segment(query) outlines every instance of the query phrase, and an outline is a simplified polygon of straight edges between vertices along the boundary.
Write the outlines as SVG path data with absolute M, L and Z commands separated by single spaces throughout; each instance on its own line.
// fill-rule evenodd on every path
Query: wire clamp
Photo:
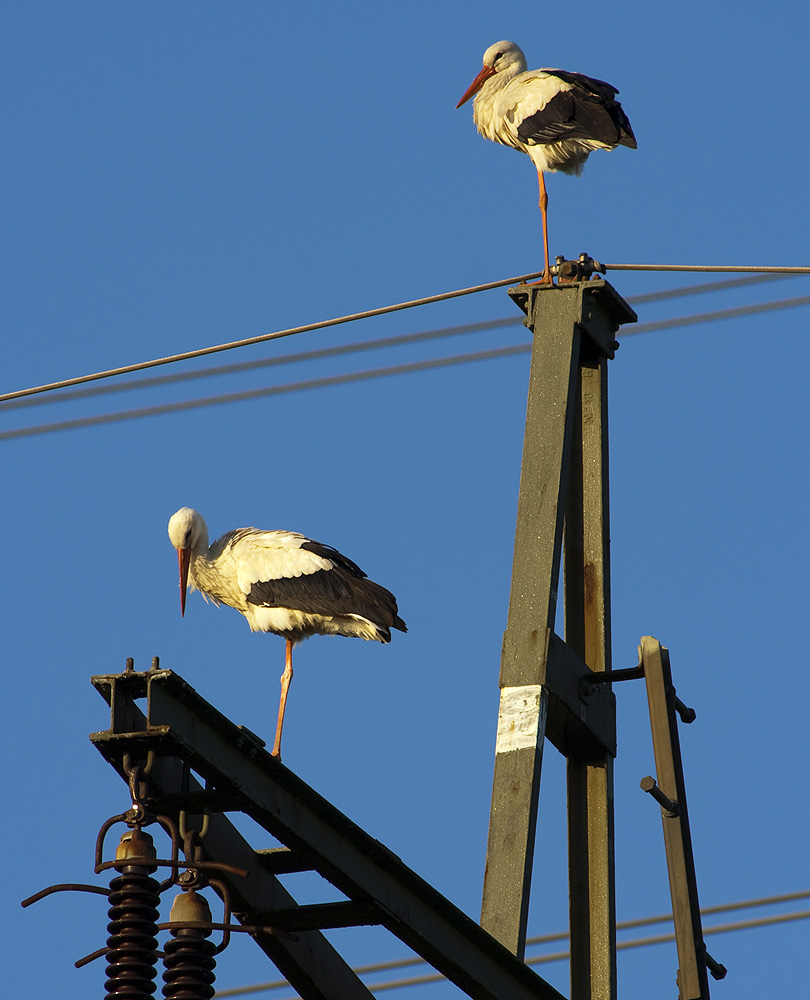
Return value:
M 577 260 L 568 260 L 562 255 L 556 256 L 556 264 L 551 266 L 550 270 L 553 275 L 557 276 L 559 284 L 571 284 L 581 281 L 588 280 L 595 274 L 606 274 L 606 266 L 590 257 L 587 253 L 581 252 Z

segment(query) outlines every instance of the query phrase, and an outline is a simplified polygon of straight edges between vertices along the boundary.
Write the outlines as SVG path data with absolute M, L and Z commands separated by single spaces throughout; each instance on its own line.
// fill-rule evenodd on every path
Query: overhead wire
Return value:
M 766 927 L 810 918 L 810 909 L 702 927 L 704 936 Z M 721 904 L 700 908 L 702 917 L 741 910 L 788 903 L 810 898 L 810 891 L 798 891 L 732 903 Z M 364 976 L 427 964 L 420 956 L 369 964 L 354 968 L 355 974 Z M 441 981 L 446 977 L 434 972 L 412 977 L 366 984 L 370 990 L 377 992 Z M 286 979 L 261 983 L 217 991 L 216 998 L 241 996 L 281 989 L 289 985 Z M 626 950 L 674 941 L 676 937 L 672 932 L 617 942 L 617 950 Z M 672 922 L 672 913 L 645 918 L 639 918 L 618 922 L 617 931 L 635 929 L 659 923 Z M 567 950 L 525 958 L 526 965 L 546 964 L 568 959 L 571 955 Z M 527 947 L 568 940 L 568 931 L 563 931 L 526 938 Z
M 810 918 L 810 910 L 787 914 L 777 915 L 710 927 L 703 929 L 704 936 L 716 933 L 727 933 L 741 930 L 756 929 L 770 925 L 801 920 Z M 396 989 L 444 981 L 445 977 L 440 973 L 435 972 L 403 979 L 379 982 L 368 983 L 368 988 L 375 993 Z M 617 951 L 632 949 L 671 942 L 677 940 L 674 932 L 630 940 L 617 942 Z M 568 950 L 539 956 L 533 956 L 526 959 L 525 964 L 529 966 L 552 963 L 569 959 L 571 954 Z M 233 996 L 238 994 L 226 991 L 216 993 L 215 997 Z M 285 997 L 278 1000 L 297 1000 L 293 997 Z
M 67 388 L 57 391 L 9 400 L 0 404 L 0 412 L 42 405 L 83 399 L 137 389 L 149 388 L 212 377 L 233 374 L 286 364 L 333 357 L 380 348 L 400 346 L 460 335 L 483 332 L 509 326 L 523 325 L 523 319 L 517 315 L 438 328 L 426 331 L 334 346 L 194 370 L 94 386 L 82 389 Z M 789 274 L 757 274 L 723 281 L 714 281 L 627 297 L 629 305 L 643 305 L 677 298 L 718 291 L 735 290 L 752 285 L 795 277 Z
M 651 292 L 636 294 L 625 299 L 632 306 L 647 304 L 655 302 L 719 291 L 735 290 L 764 283 L 794 278 L 800 276 L 795 273 L 780 273 L 752 274 L 737 278 L 705 282 Z
M 498 348 L 442 358 L 426 360 L 345 374 L 324 377 L 249 390 L 245 390 L 197 399 L 157 405 L 130 410 L 27 427 L 0 433 L 0 441 L 8 440 L 59 431 L 76 429 L 153 416 L 160 415 L 302 391 L 331 387 L 390 376 L 424 371 L 478 361 L 490 360 L 530 352 L 530 345 L 519 344 L 506 348 Z
M 606 265 L 607 270 L 678 272 L 731 273 L 796 274 L 803 274 L 810 273 L 810 266 L 761 266 L 739 265 L 687 265 L 639 264 L 610 264 Z
M 139 379 L 111 385 L 107 384 L 84 389 L 69 389 L 56 393 L 13 400 L 6 403 L 0 403 L 0 412 L 46 404 L 70 401 L 139 388 L 149 388 L 210 377 L 234 374 L 287 364 L 330 358 L 382 348 L 396 347 L 454 336 L 488 331 L 511 325 L 522 325 L 522 318 L 515 316 L 440 328 L 427 331 L 362 341 L 225 365 L 215 366 L 189 372 Z
M 232 403 L 241 402 L 278 395 L 331 387 L 397 375 L 415 373 L 480 361 L 487 361 L 531 353 L 531 343 L 514 345 L 384 367 L 216 395 L 212 396 L 36 425 L 0 432 L 0 442 L 61 431 L 78 429 Z M 788 308 L 810 305 L 810 296 L 799 297 L 709 312 L 637 325 L 623 330 L 623 336 L 633 335 L 751 315 Z
M 448 300 L 459 297 L 522 282 L 539 277 L 542 272 L 538 272 L 460 289 L 359 312 L 230 342 L 150 360 L 0 395 L 0 402 L 120 375 L 187 360 L 309 332 L 380 316 L 407 309 Z
M 193 359 L 291 336 L 392 313 L 424 305 L 432 304 L 509 285 L 513 285 L 540 278 L 542 271 L 526 274 L 419 298 L 256 336 L 145 361 L 11 392 L 0 395 L 0 403 L 10 400 L 125 374 L 146 370 L 151 368 Z M 608 270 L 638 270 L 736 272 L 777 274 L 810 274 L 810 267 L 774 266 L 630 265 L 606 265 Z

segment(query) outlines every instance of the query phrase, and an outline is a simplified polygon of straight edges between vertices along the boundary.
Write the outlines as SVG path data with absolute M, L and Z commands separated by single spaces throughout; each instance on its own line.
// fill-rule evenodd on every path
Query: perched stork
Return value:
M 636 141 L 629 121 L 616 97 L 618 91 L 610 84 L 578 73 L 555 69 L 528 71 L 524 52 L 512 41 L 500 41 L 490 46 L 483 55 L 483 67 L 458 103 L 457 109 L 475 95 L 473 117 L 479 133 L 490 140 L 512 147 L 529 155 L 537 170 L 539 185 L 539 205 L 542 217 L 545 269 L 542 281 L 550 284 L 547 213 L 548 200 L 543 173 L 559 171 L 579 176 L 591 151 L 598 149 L 612 150 L 621 145 L 636 149 Z
M 292 675 L 292 647 L 314 634 L 348 636 L 389 643 L 391 627 L 407 632 L 406 624 L 399 616 L 395 596 L 369 579 L 356 564 L 333 548 L 291 531 L 264 531 L 249 527 L 230 531 L 209 546 L 207 525 L 199 512 L 184 506 L 172 516 L 168 525 L 169 539 L 178 552 L 181 595 L 181 615 L 184 615 L 187 584 L 217 605 L 226 604 L 244 614 L 252 631 L 272 632 L 286 639 L 286 659 L 281 681 L 281 697 L 273 755 L 279 758 L 284 714 Z

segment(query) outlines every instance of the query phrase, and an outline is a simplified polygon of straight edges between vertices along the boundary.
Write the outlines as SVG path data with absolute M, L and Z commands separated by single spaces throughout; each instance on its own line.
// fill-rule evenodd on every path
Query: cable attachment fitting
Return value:
M 581 252 L 577 260 L 568 260 L 562 255 L 556 256 L 556 264 L 550 268 L 552 274 L 557 276 L 559 284 L 573 284 L 580 281 L 588 280 L 595 274 L 606 274 L 606 266 L 590 257 L 587 253 Z
M 148 781 L 154 762 L 154 751 L 149 750 L 145 764 L 133 764 L 129 753 L 124 753 L 122 761 L 122 768 L 127 780 L 132 802 L 131 809 L 126 813 L 122 814 L 129 825 L 148 825 L 156 820 L 147 809 L 148 791 Z

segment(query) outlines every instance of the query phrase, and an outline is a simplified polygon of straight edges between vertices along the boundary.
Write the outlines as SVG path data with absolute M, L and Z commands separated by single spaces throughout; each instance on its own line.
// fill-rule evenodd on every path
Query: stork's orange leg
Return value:
M 539 204 L 542 220 L 544 255 L 545 262 L 544 267 L 544 273 L 539 283 L 548 284 L 553 283 L 550 267 L 547 212 L 548 198 L 544 181 L 544 176 L 543 171 L 538 169 L 539 197 Z
M 281 677 L 281 696 L 280 700 L 276 734 L 274 745 L 271 755 L 281 760 L 281 754 L 280 750 L 283 724 L 289 688 L 293 677 L 292 658 L 292 641 L 288 639 L 286 643 L 286 652 L 285 669 Z

